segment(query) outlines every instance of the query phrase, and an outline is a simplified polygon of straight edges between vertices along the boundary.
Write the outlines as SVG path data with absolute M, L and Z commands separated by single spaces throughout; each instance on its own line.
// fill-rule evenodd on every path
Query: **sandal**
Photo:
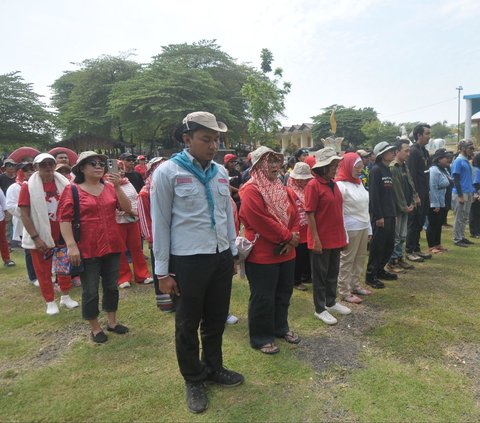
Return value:
M 259 348 L 259 350 L 263 353 L 268 355 L 272 355 L 277 353 L 281 350 L 273 343 L 268 343 L 270 344 L 266 344 Z
M 297 344 L 300 342 L 300 338 L 295 332 L 291 331 L 289 331 L 283 337 L 286 342 L 293 344 Z

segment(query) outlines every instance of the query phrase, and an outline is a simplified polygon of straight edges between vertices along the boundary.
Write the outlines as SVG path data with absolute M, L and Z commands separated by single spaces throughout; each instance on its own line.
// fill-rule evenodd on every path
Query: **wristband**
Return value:
M 159 280 L 164 279 L 168 277 L 175 277 L 175 274 L 173 273 L 169 273 L 169 274 L 161 276 L 157 275 L 157 279 Z

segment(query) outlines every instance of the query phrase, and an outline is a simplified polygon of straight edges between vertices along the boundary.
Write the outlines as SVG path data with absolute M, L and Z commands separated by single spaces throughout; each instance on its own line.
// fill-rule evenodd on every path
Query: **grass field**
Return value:
M 48 317 L 39 290 L 26 282 L 26 272 L 20 252 L 13 253 L 17 268 L 0 268 L 0 421 L 39 421 L 46 422 L 69 421 L 107 422 L 150 421 L 254 421 L 277 422 L 283 421 L 438 422 L 480 421 L 480 338 L 479 321 L 480 299 L 478 292 L 480 277 L 476 270 L 479 261 L 480 243 L 467 249 L 453 248 L 450 242 L 450 230 L 444 230 L 444 244 L 451 250 L 421 264 L 395 282 L 387 282 L 387 289 L 377 291 L 362 304 L 353 307 L 352 315 L 340 318 L 336 327 L 328 327 L 314 318 L 311 292 L 294 292 L 290 312 L 290 327 L 302 336 L 302 343 L 296 346 L 279 341 L 281 352 L 275 356 L 267 356 L 249 347 L 247 325 L 248 283 L 236 278 L 234 282 L 231 311 L 241 319 L 238 325 L 226 327 L 224 339 L 225 365 L 244 374 L 247 383 L 235 389 L 209 387 L 209 409 L 203 415 L 192 415 L 186 410 L 183 383 L 177 367 L 174 348 L 174 315 L 164 315 L 155 308 L 153 286 L 137 286 L 121 291 L 119 321 L 129 326 L 131 332 L 125 336 L 110 335 L 105 345 L 95 345 L 90 341 L 88 327 L 81 319 L 80 310 L 62 310 L 58 316 Z M 71 297 L 80 300 L 80 288 L 73 288 Z

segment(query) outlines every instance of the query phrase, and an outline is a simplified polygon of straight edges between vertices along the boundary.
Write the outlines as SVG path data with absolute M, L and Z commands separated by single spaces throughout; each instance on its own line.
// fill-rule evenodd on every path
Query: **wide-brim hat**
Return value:
M 319 168 L 329 165 L 331 163 L 336 160 L 340 161 L 344 159 L 343 158 L 338 156 L 336 152 L 333 148 L 329 147 L 325 147 L 325 148 L 318 150 L 314 155 L 316 161 L 312 168 L 312 169 Z
M 294 167 L 289 177 L 295 179 L 305 180 L 313 178 L 310 167 L 307 163 L 303 162 L 297 162 Z
M 10 165 L 15 166 L 18 164 L 12 159 L 8 158 L 3 161 L 2 167 L 5 167 L 7 163 L 8 164 L 12 164 Z
M 284 157 L 283 154 L 276 152 L 270 148 L 265 146 L 262 146 L 251 152 L 251 156 L 252 168 L 253 169 L 263 156 L 270 153 L 278 157 L 279 161 L 283 162 Z
M 148 176 L 152 171 L 152 167 L 154 170 L 157 163 L 161 163 L 168 160 L 167 158 L 163 157 L 153 157 L 146 165 L 146 171 Z
M 385 153 L 392 150 L 396 150 L 398 148 L 394 145 L 390 145 L 387 141 L 383 141 L 375 145 L 373 152 L 377 158 L 384 154 Z
M 71 166 L 67 164 L 63 163 L 56 164 L 55 171 L 59 171 L 61 169 L 65 169 L 69 172 L 71 172 Z
M 48 153 L 54 156 L 59 154 L 62 153 L 66 154 L 68 156 L 69 164 L 70 165 L 77 162 L 78 156 L 73 150 L 63 147 L 56 147 L 52 149 L 48 152 Z
M 105 162 L 108 160 L 108 156 L 92 151 L 85 151 L 79 154 L 76 164 L 71 169 L 73 174 L 77 175 L 80 173 L 79 168 L 86 159 L 93 157 L 98 157 L 102 158 Z
M 189 114 L 183 119 L 182 124 L 174 133 L 175 138 L 180 142 L 183 142 L 183 134 L 186 132 L 193 131 L 199 129 L 205 128 L 224 133 L 227 132 L 228 128 L 224 122 L 218 121 L 215 116 L 211 113 L 203 111 L 198 111 Z

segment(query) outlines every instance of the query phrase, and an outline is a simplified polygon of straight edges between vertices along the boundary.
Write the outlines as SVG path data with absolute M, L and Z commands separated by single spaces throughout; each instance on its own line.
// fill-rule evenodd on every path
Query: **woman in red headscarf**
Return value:
M 366 258 L 368 239 L 372 232 L 369 214 L 369 196 L 360 179 L 360 175 L 364 166 L 362 159 L 357 153 L 350 152 L 343 155 L 344 160 L 340 163 L 337 176 L 335 180 L 343 198 L 343 209 L 344 223 L 348 237 L 348 246 L 340 253 L 340 267 L 337 286 L 339 295 L 343 300 L 352 303 L 359 303 L 363 301 L 358 295 L 362 296 L 372 294 L 369 290 L 362 287 L 360 280 Z
M 266 354 L 274 354 L 279 352 L 279 348 L 274 344 L 275 337 L 283 338 L 287 342 L 295 344 L 301 341 L 299 336 L 288 328 L 288 310 L 294 282 L 295 249 L 299 241 L 299 220 L 297 207 L 294 201 L 289 195 L 278 176 L 283 162 L 283 155 L 263 146 L 252 152 L 252 166 L 249 180 L 239 191 L 243 206 L 240 209 L 240 218 L 244 226 L 245 237 L 251 241 L 257 240 L 246 261 L 245 268 L 250 287 L 250 295 L 248 313 L 250 342 L 252 347 L 259 349 Z

